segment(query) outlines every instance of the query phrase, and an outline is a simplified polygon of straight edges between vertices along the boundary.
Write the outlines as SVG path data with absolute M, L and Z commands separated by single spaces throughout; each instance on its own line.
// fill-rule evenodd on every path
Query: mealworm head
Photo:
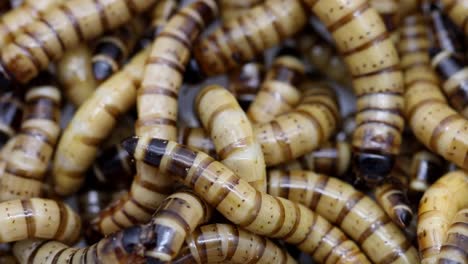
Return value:
M 359 180 L 363 180 L 366 184 L 371 185 L 375 185 L 383 181 L 390 173 L 392 169 L 395 162 L 395 159 L 393 155 L 385 154 L 359 153 L 357 153 L 353 159 L 355 170 L 356 175 Z
M 197 61 L 196 61 L 193 57 L 187 64 L 184 76 L 184 81 L 189 84 L 196 84 L 202 82 L 206 77 L 206 76 L 201 69 Z

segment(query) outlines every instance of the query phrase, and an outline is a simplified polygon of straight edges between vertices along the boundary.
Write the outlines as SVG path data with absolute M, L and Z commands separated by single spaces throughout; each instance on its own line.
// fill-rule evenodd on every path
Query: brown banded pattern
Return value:
M 219 160 L 236 174 L 246 181 L 256 189 L 263 192 L 266 192 L 266 178 L 265 163 L 260 145 L 257 141 L 253 132 L 252 126 L 247 116 L 241 108 L 232 94 L 221 86 L 215 85 L 210 85 L 201 90 L 196 99 L 196 106 L 198 115 L 203 125 L 208 132 L 213 141 Z
M 144 65 L 150 50 L 146 48 L 133 58 L 122 70 L 100 85 L 92 95 L 79 108 L 65 130 L 60 140 L 55 154 L 53 170 L 54 188 L 57 193 L 61 195 L 69 195 L 77 191 L 83 183 L 86 170 L 91 166 L 98 152 L 100 144 L 110 135 L 120 115 L 128 111 L 135 103 L 137 92 L 136 92 L 143 76 Z
M 271 121 L 271 122 L 254 126 L 254 130 L 257 140 L 260 144 L 264 155 L 265 162 L 267 166 L 275 165 L 292 160 L 308 153 L 322 145 L 336 131 L 340 116 L 334 92 L 324 83 L 317 83 L 313 89 L 308 90 L 302 95 L 303 99 L 295 109 L 287 113 L 281 115 Z
M 0 200 L 4 201 L 9 200 L 42 196 L 42 185 L 60 133 L 60 113 L 61 95 L 59 89 L 53 85 L 41 85 L 35 85 L 26 93 L 25 97 L 26 109 L 22 123 L 20 132 L 15 137 L 15 143 L 11 151 L 6 160 L 6 167 L 2 178 L 0 182 Z M 43 78 L 51 78 L 48 74 Z M 47 84 L 51 80 L 45 80 Z
M 270 170 L 268 174 L 268 193 L 276 197 L 282 197 L 303 204 L 329 221 L 339 227 L 357 243 L 374 263 L 418 263 L 417 251 L 406 238 L 396 225 L 392 222 L 381 208 L 371 199 L 360 192 L 350 185 L 336 178 L 326 176 L 309 171 L 296 170 L 292 171 Z
M 263 63 L 259 61 L 253 61 L 243 65 L 239 68 L 233 70 L 228 73 L 229 83 L 227 89 L 234 95 L 238 101 L 239 105 L 246 111 L 252 102 L 255 98 L 259 90 L 262 81 L 263 81 L 265 73 L 265 68 Z
M 468 248 L 467 244 L 468 238 L 468 208 L 464 208 L 457 212 L 457 213 L 451 222 L 449 228 L 447 232 L 446 238 L 442 246 L 438 259 L 438 264 L 462 263 L 466 263 L 468 260 Z
M 185 145 L 208 154 L 216 159 L 217 156 L 214 144 L 209 135 L 203 128 L 197 127 L 180 127 L 178 131 L 178 143 L 184 145 Z
M 468 34 L 468 2 L 464 1 L 456 0 L 438 0 L 437 3 L 442 6 L 442 9 L 445 14 L 448 15 L 451 20 L 458 26 L 465 36 L 467 36 Z
M 433 183 L 444 174 L 444 163 L 443 159 L 429 151 L 425 150 L 421 150 L 416 153 L 413 153 L 413 158 L 412 158 L 409 170 L 410 179 L 409 186 L 410 191 L 414 193 L 419 193 L 422 195 L 429 187 Z
M 297 87 L 301 81 L 305 71 L 305 66 L 297 57 L 290 55 L 282 55 L 275 59 L 264 80 L 257 95 L 248 109 L 247 114 L 250 120 L 254 123 L 267 123 L 274 119 L 277 116 L 293 109 L 299 102 L 301 98 L 301 94 Z
M 64 96 L 71 102 L 78 107 L 88 98 L 92 95 L 99 83 L 94 79 L 91 66 L 92 55 L 89 46 L 85 44 L 80 44 L 80 45 L 70 50 L 66 51 L 62 58 L 56 63 L 57 67 L 57 71 L 56 75 L 59 82 L 63 88 Z
M 135 128 L 136 135 L 156 136 L 167 139 L 177 140 L 177 130 L 176 125 L 178 105 L 178 93 L 183 81 L 183 74 L 187 63 L 190 58 L 190 49 L 192 44 L 201 32 L 215 17 L 218 11 L 215 0 L 199 0 L 183 8 L 172 17 L 153 43 L 150 54 L 146 62 L 143 80 L 138 90 L 137 99 L 138 120 L 136 121 Z M 105 234 L 139 223 L 147 222 L 166 196 L 172 192 L 173 182 L 173 177 L 160 172 L 156 169 L 143 163 L 136 161 L 136 174 L 128 194 L 114 203 L 108 209 L 104 210 L 94 222 L 96 229 Z
M 354 242 L 348 239 L 344 233 L 319 215 L 301 205 L 282 198 L 272 196 L 257 190 L 244 180 L 240 178 L 224 165 L 204 153 L 195 151 L 174 142 L 155 138 L 133 137 L 123 141 L 123 146 L 136 159 L 159 168 L 161 172 L 171 174 L 178 177 L 208 203 L 234 224 L 256 234 L 285 240 L 285 242 L 295 245 L 301 250 L 311 255 L 316 261 L 324 263 L 370 263 Z
M 398 31 L 400 19 L 400 3 L 406 0 L 369 0 L 371 5 L 381 16 L 383 21 L 395 44 L 398 43 L 399 36 L 398 35 Z
M 95 45 L 93 52 L 92 63 L 93 76 L 98 81 L 103 81 L 109 78 L 113 74 L 118 71 L 131 54 L 133 51 L 137 42 L 144 32 L 145 23 L 143 18 L 137 16 L 128 23 L 112 32 L 97 39 Z
M 233 68 L 239 67 L 259 55 L 265 50 L 279 43 L 283 40 L 293 35 L 297 32 L 306 24 L 307 18 L 306 12 L 303 7 L 301 1 L 297 0 L 267 0 L 262 4 L 257 6 L 244 12 L 239 16 L 226 22 L 210 34 L 199 41 L 194 48 L 194 55 L 202 71 L 208 75 L 215 75 L 224 73 Z
M 293 264 L 298 263 L 288 253 L 286 249 L 279 246 L 268 239 L 245 230 L 234 225 L 226 224 L 208 224 L 200 227 L 187 238 L 187 245 L 182 249 L 182 253 L 175 259 L 173 263 L 182 264 L 191 264 L 195 263 L 199 264 L 214 263 L 262 263 L 267 264 L 272 263 Z
M 447 237 L 447 232 L 457 212 L 460 210 L 468 207 L 468 200 L 466 195 L 468 192 L 468 176 L 466 172 L 460 170 L 452 172 L 446 174 L 434 183 L 424 194 L 419 205 L 418 216 L 417 234 L 419 249 L 423 264 L 428 264 L 437 263 L 437 259 L 440 253 L 441 248 Z
M 22 33 L 17 34 L 12 42 L 4 46 L 0 54 L 0 62 L 3 68 L 1 79 L 26 83 L 39 74 L 39 72 L 47 68 L 50 62 L 55 61 L 62 57 L 65 51 L 85 41 L 90 40 L 100 35 L 104 32 L 114 29 L 130 21 L 132 17 L 152 6 L 157 0 L 115 0 L 107 1 L 85 0 L 70 0 L 48 10 L 32 23 L 25 27 Z
M 0 203 L 0 223 L 2 227 L 0 231 L 0 243 L 12 242 L 30 238 L 52 239 L 63 242 L 67 244 L 72 244 L 76 242 L 80 234 L 81 222 L 79 216 L 67 205 L 62 202 L 47 199 L 37 198 L 30 198 L 32 199 L 14 200 L 7 201 Z
M 265 0 L 240 0 L 242 1 L 236 0 L 220 0 L 219 2 L 221 17 L 223 21 L 229 21 L 236 18 L 237 17 L 250 9 L 254 8 L 254 7 L 264 3 Z
M 149 29 L 145 30 L 144 35 L 139 42 L 139 46 L 144 47 L 150 45 L 153 41 L 159 34 L 163 30 L 164 26 L 177 9 L 178 5 L 178 0 L 158 0 L 150 13 L 151 21 L 150 25 L 152 26 Z
M 0 148 L 2 148 L 16 133 L 20 125 L 23 114 L 24 108 L 24 103 L 22 98 L 19 94 L 14 91 L 4 93 L 0 97 Z

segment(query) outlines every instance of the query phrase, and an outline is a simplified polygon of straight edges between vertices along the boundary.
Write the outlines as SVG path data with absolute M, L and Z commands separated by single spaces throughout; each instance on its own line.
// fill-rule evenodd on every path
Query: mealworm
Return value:
M 459 27 L 466 37 L 468 34 L 468 24 L 465 22 L 468 17 L 468 7 L 467 3 L 463 1 L 451 0 L 438 0 L 437 2 L 442 8 L 445 14 L 447 14 L 452 21 Z
M 254 126 L 254 133 L 262 148 L 266 165 L 269 166 L 275 165 L 292 160 L 308 153 L 318 147 L 328 139 L 336 129 L 339 118 L 339 112 L 335 96 L 332 90 L 325 84 L 321 84 L 317 83 L 315 87 L 304 93 L 302 102 L 292 111 L 279 116 L 270 122 Z
M 97 2 L 93 0 L 71 0 L 49 9 L 34 22 L 25 27 L 24 32 L 17 34 L 13 40 L 3 48 L 0 54 L 0 61 L 3 69 L 0 78 L 2 83 L 14 81 L 22 83 L 26 83 L 39 74 L 39 72 L 47 68 L 50 62 L 58 60 L 65 51 L 83 42 L 94 38 L 105 32 L 116 28 L 128 22 L 132 17 L 155 4 L 156 0 L 113 0 L 102 2 Z
M 1 95 L 0 100 L 0 148 L 2 148 L 8 141 L 11 138 L 15 135 L 20 125 L 23 114 L 24 108 L 24 104 L 22 99 L 17 92 L 13 91 Z
M 133 58 L 124 68 L 98 87 L 94 93 L 81 105 L 64 131 L 59 142 L 55 153 L 53 170 L 54 188 L 57 193 L 61 195 L 69 195 L 77 191 L 83 183 L 85 171 L 90 167 L 96 156 L 98 151 L 99 145 L 108 137 L 116 123 L 117 119 L 121 114 L 126 112 L 134 105 L 136 98 L 136 90 L 142 78 L 145 61 L 150 49 L 145 49 Z
M 392 36 L 393 43 L 398 43 L 399 36 L 398 35 L 398 29 L 400 18 L 400 10 L 399 12 L 400 4 L 401 0 L 369 0 L 371 6 L 379 13 L 383 20 L 388 31 Z
M 92 219 L 98 215 L 111 201 L 111 196 L 106 192 L 92 189 L 79 193 L 78 198 L 78 207 L 81 218 L 83 225 L 84 234 L 86 241 L 90 244 L 97 242 L 101 237 L 90 227 L 90 223 Z
M 424 193 L 428 189 L 431 184 L 441 177 L 444 171 L 444 164 L 442 159 L 428 150 L 422 150 L 415 153 L 411 161 L 410 170 L 410 180 L 409 187 L 412 192 L 419 193 Z
M 174 14 L 177 9 L 178 4 L 178 0 L 159 0 L 155 5 L 150 15 L 151 19 L 151 27 L 145 31 L 144 35 L 140 40 L 138 45 L 141 47 L 145 47 L 151 44 L 153 41 L 159 34 L 162 30 L 164 26 L 172 15 Z
M 76 242 L 80 234 L 81 222 L 79 216 L 67 205 L 59 201 L 39 198 L 30 198 L 32 199 L 12 200 L 0 203 L 0 223 L 2 227 L 0 231 L 0 243 L 6 243 L 31 238 L 54 239 L 69 244 Z
M 264 3 L 264 0 L 245 0 L 241 1 L 233 0 L 221 0 L 219 3 L 222 21 L 228 21 L 236 18 L 237 17 L 250 9 L 254 8 L 254 7 Z
M 260 145 L 257 141 L 253 132 L 252 126 L 247 116 L 241 108 L 232 94 L 222 87 L 217 85 L 212 85 L 204 88 L 199 94 L 196 99 L 196 106 L 198 115 L 203 125 L 210 134 L 217 152 L 218 160 L 259 191 L 265 192 L 266 188 L 266 178 L 265 163 Z
M 2 201 L 14 199 L 18 199 L 42 196 L 42 186 L 47 169 L 60 133 L 60 111 L 61 97 L 59 89 L 53 85 L 49 85 L 49 75 L 39 77 L 46 79 L 42 83 L 33 86 L 25 95 L 26 111 L 22 123 L 20 132 L 15 138 L 15 143 L 6 161 L 6 166 L 4 174 L 0 182 L 0 198 Z
M 224 73 L 233 68 L 239 67 L 243 64 L 253 59 L 263 51 L 275 45 L 299 31 L 306 24 L 307 16 L 300 0 L 267 0 L 262 4 L 246 11 L 236 18 L 228 21 L 218 28 L 213 32 L 199 41 L 194 48 L 194 55 L 200 69 L 204 74 L 213 75 Z
M 290 171 L 270 170 L 268 174 L 268 193 L 276 197 L 283 197 L 301 203 L 339 227 L 355 241 L 359 244 L 368 257 L 375 263 L 418 263 L 417 251 L 405 237 L 404 235 L 375 202 L 348 184 L 338 179 L 308 171 Z
M 337 228 L 328 223 L 324 218 L 301 205 L 282 198 L 278 198 L 259 191 L 242 179 L 221 163 L 216 161 L 205 153 L 194 151 L 174 142 L 155 138 L 144 138 L 133 137 L 123 141 L 124 148 L 136 159 L 156 167 L 162 172 L 177 176 L 209 204 L 215 208 L 224 216 L 233 223 L 254 233 L 284 240 L 288 243 L 294 244 L 303 251 L 310 254 L 316 261 L 324 263 L 370 263 L 358 247 Z
M 146 135 L 157 136 L 173 140 L 177 140 L 177 127 L 176 129 L 178 91 L 182 83 L 185 66 L 190 57 L 190 47 L 202 30 L 217 15 L 217 6 L 213 0 L 200 0 L 183 8 L 173 16 L 153 43 L 150 54 L 146 63 L 143 80 L 138 91 L 137 103 L 138 119 L 135 125 L 136 135 Z M 172 192 L 173 177 L 159 172 L 154 168 L 137 161 L 136 166 L 136 173 L 128 194 L 114 203 L 100 214 L 94 222 L 99 227 L 99 231 L 105 234 L 139 223 L 148 221 L 163 199 Z
M 236 226 L 227 224 L 211 224 L 200 227 L 187 238 L 187 244 L 183 250 L 181 255 L 173 261 L 173 263 L 182 264 L 187 264 L 196 263 L 200 264 L 209 263 L 278 263 L 290 264 L 297 263 L 288 253 L 285 249 L 280 247 L 268 239 L 261 237 Z
M 422 259 L 422 263 L 437 263 L 436 261 L 443 243 L 446 239 L 450 223 L 454 218 L 457 212 L 462 209 L 468 207 L 468 201 L 466 194 L 468 191 L 468 175 L 462 171 L 454 171 L 446 174 L 434 183 L 424 194 L 419 205 L 417 232 L 420 255 Z
M 459 263 L 467 263 L 468 250 L 466 242 L 468 238 L 468 231 L 467 227 L 468 221 L 468 208 L 464 208 L 459 211 L 454 217 L 447 232 L 446 238 L 441 248 L 440 253 L 438 257 L 438 263 L 442 264 Z
M 254 61 L 247 63 L 237 69 L 235 69 L 228 74 L 229 82 L 227 89 L 236 97 L 240 106 L 246 111 L 252 102 L 255 98 L 259 90 L 262 81 L 263 81 L 265 73 L 265 68 L 263 64 L 259 61 Z
M 197 150 L 204 152 L 215 158 L 217 157 L 216 151 L 213 142 L 210 137 L 203 128 L 195 127 L 183 127 L 179 128 L 178 135 L 178 144 L 186 145 Z
M 91 52 L 87 44 L 82 44 L 68 51 L 66 51 L 62 58 L 57 63 L 57 78 L 63 89 L 65 97 L 76 106 L 80 106 L 84 101 L 92 95 L 98 85 L 92 74 L 91 61 L 92 57 Z
M 292 109 L 298 104 L 301 98 L 301 94 L 296 87 L 298 86 L 305 72 L 305 66 L 298 57 L 291 54 L 282 54 L 275 59 L 264 80 L 257 95 L 248 109 L 247 114 L 250 120 L 254 123 L 267 123 L 274 119 L 275 117 Z
M 460 40 L 457 35 L 454 31 L 454 27 L 445 14 L 444 14 L 437 8 L 433 8 L 430 12 L 430 18 L 433 30 L 435 41 L 440 49 L 447 51 L 455 55 L 458 59 L 463 60 L 463 49 L 460 44 Z
M 97 39 L 93 52 L 92 63 L 93 76 L 98 81 L 103 81 L 109 78 L 113 74 L 118 71 L 131 54 L 138 40 L 142 35 L 144 30 L 145 24 L 143 19 L 139 17 L 135 17 L 131 21 L 107 35 L 105 35 Z

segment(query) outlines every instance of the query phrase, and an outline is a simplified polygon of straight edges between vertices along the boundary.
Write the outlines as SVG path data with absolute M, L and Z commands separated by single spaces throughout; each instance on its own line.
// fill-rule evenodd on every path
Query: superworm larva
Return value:
M 153 44 L 145 66 L 144 76 L 138 92 L 137 103 L 138 119 L 135 125 L 136 135 L 156 136 L 168 139 L 177 140 L 176 122 L 177 118 L 177 106 L 178 92 L 183 80 L 183 74 L 186 64 L 190 58 L 190 47 L 204 27 L 208 25 L 217 13 L 216 3 L 212 0 L 199 0 L 185 7 L 172 16 L 170 20 L 158 36 Z M 105 234 L 139 223 L 148 221 L 163 199 L 171 193 L 173 185 L 173 177 L 160 172 L 156 169 L 142 162 L 136 161 L 136 173 L 128 194 L 111 205 L 108 209 L 104 210 L 94 222 L 101 232 Z
M 254 61 L 247 63 L 237 69 L 232 70 L 228 75 L 229 80 L 228 89 L 236 97 L 238 101 L 240 106 L 246 111 L 252 102 L 255 98 L 259 90 L 262 81 L 263 81 L 265 73 L 265 69 L 264 64 L 259 61 Z
M 171 141 L 154 138 L 143 138 L 133 137 L 123 141 L 124 148 L 137 159 L 156 167 L 162 172 L 177 176 L 209 204 L 215 208 L 224 216 L 233 223 L 254 233 L 284 240 L 288 243 L 294 244 L 303 251 L 311 255 L 316 261 L 324 263 L 370 263 L 356 245 L 351 241 L 337 228 L 328 223 L 324 218 L 301 205 L 282 198 L 272 196 L 257 190 L 226 167 L 204 153 L 195 151 Z
M 240 1 L 234 0 L 222 0 L 219 2 L 221 17 L 223 21 L 228 21 L 237 17 L 250 9 L 251 9 L 258 5 L 263 4 L 265 0 L 244 0 Z
M 461 46 L 460 40 L 454 31 L 453 26 L 450 22 L 446 15 L 441 12 L 438 8 L 433 8 L 430 12 L 430 17 L 433 30 L 434 37 L 438 47 L 443 50 L 447 51 L 455 55 L 458 59 L 463 60 L 463 49 Z
M 174 14 L 177 9 L 178 5 L 178 0 L 159 0 L 154 6 L 152 11 L 150 12 L 151 22 L 151 27 L 145 30 L 143 37 L 139 40 L 139 47 L 145 47 L 151 44 L 156 37 L 162 30 L 164 26 L 172 15 Z
M 187 244 L 182 251 L 183 253 L 172 263 L 183 264 L 191 264 L 196 263 L 200 264 L 211 263 L 265 263 L 263 264 L 273 263 L 294 264 L 296 262 L 288 253 L 285 249 L 265 238 L 254 234 L 234 225 L 224 224 L 210 224 L 199 228 L 187 238 Z
M 77 107 L 81 105 L 95 90 L 99 83 L 94 79 L 91 66 L 91 62 L 92 56 L 91 51 L 87 44 L 82 44 L 68 51 L 66 51 L 62 58 L 57 63 L 57 78 L 63 89 L 65 97 Z
M 0 96 L 0 148 L 4 146 L 8 141 L 11 138 L 15 135 L 20 125 L 23 114 L 24 108 L 24 104 L 22 99 L 16 91 L 10 91 L 12 92 L 7 92 Z
M 252 126 L 247 116 L 241 108 L 232 94 L 222 87 L 217 85 L 210 85 L 201 90 L 196 100 L 197 113 L 203 125 L 210 134 L 217 152 L 218 160 L 225 165 L 241 178 L 246 181 L 256 189 L 263 192 L 266 192 L 266 178 L 265 163 L 260 145 L 257 141 L 253 131 Z
M 17 34 L 11 42 L 3 47 L 0 56 L 0 61 L 3 69 L 0 78 L 0 83 L 15 81 L 22 83 L 26 83 L 39 74 L 39 72 L 47 68 L 50 62 L 58 60 L 66 50 L 78 45 L 82 42 L 93 39 L 103 33 L 127 23 L 132 17 L 152 6 L 157 0 L 113 0 L 102 2 L 97 2 L 93 0 L 70 0 L 48 10 L 32 23 L 25 27 L 22 33 Z
M 396 225 L 392 222 L 381 208 L 371 199 L 355 189 L 350 185 L 338 179 L 308 171 L 287 171 L 273 170 L 268 172 L 268 193 L 276 197 L 283 197 L 305 205 L 339 227 L 361 246 L 363 250 L 374 263 L 418 263 L 417 251 L 406 238 Z
M 131 54 L 138 40 L 143 34 L 145 24 L 143 19 L 139 17 L 135 17 L 131 21 L 107 35 L 105 35 L 97 39 L 93 52 L 92 63 L 93 75 L 96 80 L 103 81 L 109 78 L 113 74 L 118 71 Z
M 247 62 L 253 59 L 265 50 L 277 44 L 283 40 L 293 35 L 297 32 L 306 24 L 307 18 L 306 12 L 303 7 L 301 1 L 297 0 L 267 0 L 262 4 L 255 7 L 244 12 L 240 16 L 228 21 L 206 37 L 200 40 L 194 48 L 194 54 L 200 68 L 203 73 L 209 75 L 215 75 L 227 72 L 230 69 L 238 67 Z
M 203 128 L 195 127 L 183 127 L 179 128 L 178 135 L 178 144 L 186 145 L 197 150 L 199 150 L 208 154 L 213 157 L 217 157 L 215 147 L 209 135 Z
M 48 84 L 50 75 L 45 75 L 38 78 L 48 78 L 45 80 L 38 80 L 39 84 L 35 85 L 26 93 L 25 97 L 26 109 L 22 123 L 20 132 L 15 136 L 15 143 L 6 161 L 6 166 L 4 174 L 0 182 L 0 198 L 2 201 L 14 199 L 18 199 L 42 196 L 42 184 L 57 141 L 60 133 L 60 111 L 61 97 L 59 89 L 56 86 Z
M 442 159 L 438 156 L 429 151 L 425 150 L 421 150 L 414 154 L 411 162 L 409 175 L 410 175 L 409 189 L 413 192 L 418 193 L 424 193 L 429 187 L 435 181 L 442 176 L 444 169 L 444 163 Z
M 61 195 L 69 195 L 77 191 L 84 180 L 86 170 L 90 167 L 96 156 L 100 145 L 109 135 L 116 123 L 118 117 L 123 113 L 127 112 L 135 103 L 137 92 L 137 88 L 142 79 L 144 66 L 145 61 L 150 49 L 145 49 L 133 58 L 124 68 L 98 87 L 94 93 L 81 105 L 64 131 L 57 147 L 54 160 L 53 175 L 56 192 Z
M 322 143 L 326 142 L 335 130 L 339 121 L 339 112 L 335 96 L 332 90 L 324 84 L 316 84 L 314 88 L 304 93 L 302 102 L 292 111 L 279 116 L 271 121 L 271 122 L 254 126 L 254 133 L 256 134 L 257 140 L 261 145 L 264 156 L 265 162 L 268 166 L 280 164 L 294 159 L 306 154 L 319 147 Z
M 68 244 L 72 244 L 76 242 L 80 234 L 81 222 L 79 216 L 67 205 L 59 201 L 39 198 L 30 198 L 32 199 L 14 200 L 7 201 L 0 203 L 0 224 L 2 227 L 0 231 L 0 243 L 12 242 L 30 238 L 54 239 Z
M 301 94 L 297 88 L 305 72 L 305 67 L 298 57 L 293 54 L 281 54 L 275 59 L 264 80 L 257 95 L 248 109 L 247 114 L 250 120 L 254 123 L 267 123 L 274 119 L 275 117 L 292 109 L 298 104 L 301 98 Z
M 442 246 L 440 253 L 438 257 L 438 263 L 442 264 L 459 263 L 466 263 L 468 259 L 468 249 L 467 245 L 468 233 L 468 208 L 464 208 L 459 211 L 458 212 L 453 219 L 447 232 L 446 238 Z
M 447 174 L 442 177 L 432 185 L 424 194 L 419 205 L 417 232 L 420 256 L 423 264 L 435 263 L 440 252 L 443 242 L 446 241 L 447 234 L 450 224 L 459 210 L 468 207 L 468 200 L 466 196 L 468 192 L 468 175 L 462 171 L 455 171 Z

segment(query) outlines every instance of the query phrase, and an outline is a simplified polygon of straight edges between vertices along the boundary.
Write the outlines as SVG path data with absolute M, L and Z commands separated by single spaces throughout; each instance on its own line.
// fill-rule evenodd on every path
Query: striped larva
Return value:
M 454 217 L 447 232 L 446 238 L 441 248 L 440 254 L 438 256 L 438 263 L 442 264 L 459 263 L 467 263 L 468 250 L 466 242 L 468 237 L 468 208 L 464 208 L 459 211 Z
M 20 125 L 23 114 L 24 108 L 24 103 L 21 97 L 16 91 L 12 91 L 4 93 L 0 97 L 0 148 L 4 146 L 16 133 Z
M 137 48 L 149 46 L 153 41 L 159 34 L 162 30 L 164 26 L 177 9 L 178 4 L 178 0 L 160 0 L 156 2 L 156 3 L 150 13 L 151 21 L 150 25 L 151 25 L 149 29 L 145 30 L 143 37 L 139 41 Z
M 209 135 L 203 128 L 197 127 L 183 127 L 179 128 L 178 135 L 178 143 L 184 145 L 188 146 L 197 150 L 204 152 L 213 157 L 217 157 L 215 147 Z
M 381 208 L 371 199 L 355 189 L 350 185 L 338 179 L 308 171 L 287 171 L 273 170 L 268 172 L 268 193 L 276 197 L 283 197 L 303 204 L 332 223 L 338 226 L 360 245 L 363 250 L 374 263 L 418 263 L 417 251 L 406 238 L 396 225 L 392 222 Z
M 54 188 L 57 193 L 61 195 L 69 195 L 75 192 L 79 189 L 83 182 L 86 170 L 90 167 L 96 156 L 100 145 L 109 135 L 116 123 L 118 117 L 123 113 L 127 112 L 134 105 L 136 98 L 136 90 L 142 78 L 145 61 L 150 49 L 145 49 L 133 58 L 124 68 L 98 87 L 94 93 L 81 105 L 64 131 L 58 144 L 55 155 L 53 170 Z
M 399 36 L 398 35 L 398 29 L 400 18 L 400 0 L 369 0 L 371 6 L 379 13 L 383 20 L 388 31 L 391 35 L 394 43 L 398 43 Z
M 50 74 L 38 77 L 46 80 L 38 80 L 39 84 L 33 84 L 33 87 L 26 93 L 25 97 L 26 109 L 22 123 L 20 132 L 15 136 L 15 143 L 10 153 L 7 158 L 5 170 L 0 183 L 0 197 L 1 201 L 42 196 L 42 186 L 47 169 L 60 133 L 60 111 L 61 97 L 59 89 L 53 85 L 49 85 Z
M 137 103 L 138 117 L 135 126 L 136 135 L 157 136 L 168 139 L 177 140 L 176 122 L 177 118 L 177 101 L 179 88 L 182 84 L 185 66 L 190 57 L 190 47 L 202 30 L 217 15 L 217 6 L 213 0 L 199 0 L 183 8 L 173 16 L 153 43 L 150 54 L 147 60 L 141 85 L 138 91 Z M 112 232 L 129 226 L 148 221 L 163 199 L 171 193 L 173 185 L 173 177 L 160 172 L 156 169 L 146 164 L 136 161 L 136 173 L 128 194 L 114 203 L 100 214 L 94 222 L 99 227 L 99 231 L 106 235 Z
M 410 164 L 409 173 L 410 177 L 409 186 L 410 191 L 417 194 L 418 193 L 422 195 L 429 187 L 431 184 L 441 177 L 444 171 L 444 162 L 441 158 L 429 151 L 425 150 L 421 150 L 414 154 Z
M 463 49 L 461 46 L 461 41 L 452 27 L 453 27 L 446 15 L 442 13 L 440 9 L 434 7 L 430 12 L 430 18 L 434 36 L 434 38 L 437 44 L 438 48 L 451 53 L 459 59 L 463 61 Z
M 11 42 L 3 47 L 0 56 L 0 61 L 3 69 L 0 78 L 0 83 L 15 82 L 26 83 L 39 74 L 39 72 L 46 69 L 51 61 L 56 61 L 63 55 L 65 51 L 81 43 L 94 38 L 105 32 L 116 28 L 128 22 L 134 16 L 152 6 L 157 0 L 113 0 L 102 2 L 97 2 L 93 0 L 71 0 L 54 7 L 50 8 L 38 19 L 24 28 L 23 32 L 17 34 Z
M 323 143 L 335 132 L 339 119 L 339 112 L 335 96 L 332 90 L 324 84 L 317 83 L 315 87 L 304 93 L 302 102 L 292 111 L 279 116 L 270 122 L 254 126 L 254 132 L 258 141 L 261 145 L 266 165 L 269 166 L 275 165 L 292 160 L 308 153 L 317 148 Z
M 207 75 L 215 75 L 224 73 L 233 68 L 239 67 L 243 64 L 253 59 L 265 50 L 277 44 L 283 40 L 293 35 L 297 32 L 306 24 L 307 18 L 306 12 L 303 7 L 301 1 L 297 0 L 267 0 L 262 4 L 255 7 L 244 12 L 239 16 L 226 22 L 206 37 L 200 40 L 194 47 L 194 54 L 200 70 Z
M 93 76 L 91 65 L 92 54 L 87 44 L 81 44 L 70 50 L 66 51 L 62 58 L 56 63 L 57 67 L 57 78 L 63 89 L 65 97 L 77 107 L 81 105 L 95 90 L 98 85 L 98 83 Z
M 156 167 L 162 172 L 179 177 L 185 184 L 193 189 L 197 194 L 229 220 L 240 227 L 257 234 L 285 240 L 285 242 L 295 245 L 304 252 L 311 254 L 316 261 L 324 263 L 370 263 L 353 241 L 351 241 L 337 228 L 332 225 L 322 217 L 303 206 L 285 199 L 272 196 L 257 190 L 222 164 L 204 153 L 195 151 L 171 141 L 154 138 L 144 138 L 133 137 L 123 141 L 124 148 L 136 159 Z
M 451 222 L 454 218 L 457 212 L 462 209 L 468 207 L 468 200 L 466 196 L 468 192 L 468 175 L 462 170 L 458 171 L 447 173 L 433 184 L 429 188 L 424 194 L 419 205 L 417 232 L 420 255 L 422 259 L 422 263 L 437 263 L 437 259 L 444 241 L 446 241 L 447 233 Z
M 262 81 L 263 81 L 265 73 L 265 69 L 264 64 L 259 61 L 253 61 L 245 64 L 240 67 L 240 68 L 232 70 L 228 75 L 229 80 L 228 89 L 237 99 L 241 107 L 246 111 L 252 102 L 255 98 L 259 90 Z
M 265 0 L 245 0 L 241 1 L 233 0 L 220 0 L 219 4 L 220 8 L 221 17 L 223 21 L 228 21 L 234 19 L 245 12 L 246 12 L 250 9 L 254 8 L 254 7 L 264 3 Z
M 253 131 L 252 126 L 247 116 L 241 108 L 232 94 L 221 86 L 215 85 L 211 85 L 202 89 L 196 99 L 196 106 L 198 115 L 203 125 L 212 138 L 217 154 L 218 160 L 225 165 L 241 178 L 246 181 L 257 190 L 264 192 L 266 191 L 266 178 L 265 163 L 260 145 L 257 141 Z
M 254 123 L 267 123 L 274 119 L 277 116 L 293 109 L 299 102 L 301 98 L 301 93 L 297 88 L 305 72 L 305 66 L 295 54 L 293 54 L 292 48 L 284 48 L 281 52 L 286 54 L 280 54 L 274 61 L 270 69 L 269 69 L 257 95 L 251 104 L 247 112 L 249 119 Z
M 100 82 L 106 80 L 113 74 L 118 71 L 131 54 L 137 42 L 143 33 L 145 25 L 143 18 L 136 17 L 128 23 L 112 32 L 97 39 L 94 47 L 92 59 L 92 71 L 95 79 Z
M 466 21 L 468 18 L 468 7 L 467 3 L 463 1 L 451 0 L 438 0 L 437 3 L 441 6 L 444 13 L 447 14 L 450 19 L 458 26 L 465 36 L 467 36 L 468 34 L 468 23 L 467 25 Z
M 0 243 L 12 242 L 30 238 L 53 239 L 69 244 L 75 243 L 79 237 L 80 233 L 81 223 L 79 216 L 67 205 L 62 202 L 47 199 L 37 198 L 30 198 L 32 199 L 12 200 L 0 203 L 0 223 L 2 227 L 0 231 Z
M 175 259 L 173 263 L 182 264 L 191 264 L 195 263 L 199 264 L 212 263 L 265 263 L 263 264 L 273 263 L 294 264 L 296 262 L 288 253 L 285 249 L 267 239 L 247 231 L 234 225 L 226 224 L 209 224 L 199 228 L 187 238 L 187 244 L 183 249 L 181 255 Z

